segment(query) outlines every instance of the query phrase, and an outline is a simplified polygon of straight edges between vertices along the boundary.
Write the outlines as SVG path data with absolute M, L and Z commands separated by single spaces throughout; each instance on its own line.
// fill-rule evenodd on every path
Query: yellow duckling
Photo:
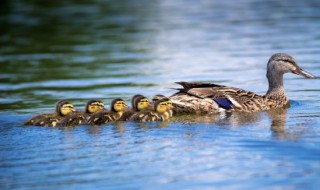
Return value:
M 158 94 L 154 96 L 153 97 L 152 99 L 153 105 L 158 101 L 164 98 L 167 98 L 167 97 L 161 94 Z M 172 117 L 174 113 L 173 112 L 173 105 L 172 101 L 168 98 L 167 104 L 168 108 L 169 106 L 170 108 L 168 111 L 170 115 L 170 117 Z
M 169 98 L 163 98 L 154 103 L 154 110 L 146 109 L 136 113 L 132 115 L 129 119 L 130 121 L 141 122 L 163 121 L 167 120 L 171 117 L 169 111 L 173 108 L 169 106 L 168 105 Z
M 47 114 L 41 114 L 33 117 L 25 122 L 24 125 L 43 126 L 51 126 L 55 127 L 59 121 L 76 110 L 74 110 L 74 105 L 72 105 L 69 101 L 65 100 L 62 100 L 56 103 L 56 109 L 55 113 Z
M 120 98 L 115 98 L 117 99 L 112 100 L 110 106 L 111 110 L 103 110 L 98 112 L 91 115 L 88 120 L 88 124 L 93 125 L 98 125 L 105 124 L 111 121 L 116 121 L 120 119 L 123 114 L 123 111 L 126 107 L 125 101 L 124 100 Z
M 129 120 L 130 117 L 135 113 L 143 110 L 148 108 L 149 106 L 149 99 L 142 95 L 134 95 L 131 100 L 132 108 L 130 109 L 125 110 L 121 118 L 120 119 L 121 121 L 125 121 Z
M 87 123 L 87 119 L 94 113 L 98 112 L 105 109 L 104 107 L 104 103 L 102 101 L 98 100 L 91 100 L 87 102 L 85 108 L 85 112 L 77 111 L 74 112 L 68 115 L 58 122 L 57 126 L 73 126 L 77 125 L 86 124 Z

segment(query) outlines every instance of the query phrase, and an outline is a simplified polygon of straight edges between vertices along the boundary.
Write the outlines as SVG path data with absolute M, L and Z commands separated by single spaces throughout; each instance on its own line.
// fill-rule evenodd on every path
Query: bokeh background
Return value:
M 264 112 L 253 114 L 220 114 L 208 117 L 189 116 L 176 119 L 170 123 L 141 124 L 133 123 L 120 123 L 97 127 L 80 126 L 72 128 L 22 127 L 23 122 L 32 115 L 53 111 L 56 100 L 69 99 L 81 110 L 88 99 L 101 99 L 107 104 L 116 96 L 128 100 L 135 94 L 140 93 L 150 97 L 155 94 L 172 95 L 177 81 L 202 81 L 234 86 L 264 94 L 267 90 L 266 65 L 272 53 L 283 52 L 291 54 L 302 68 L 318 76 L 320 72 L 320 0 L 268 0 L 230 0 L 226 1 L 210 0 L 154 0 L 125 0 L 121 1 L 95 0 L 66 1 L 2 0 L 0 4 L 0 150 L 0 189 L 77 189 L 82 188 L 111 189 L 266 189 L 317 189 L 320 185 L 320 128 L 319 79 L 310 80 L 288 74 L 285 78 L 285 87 L 291 102 L 291 108 L 272 113 Z

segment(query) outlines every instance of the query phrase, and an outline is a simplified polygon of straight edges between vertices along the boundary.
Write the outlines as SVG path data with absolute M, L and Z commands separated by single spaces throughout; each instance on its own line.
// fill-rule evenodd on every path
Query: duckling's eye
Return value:
M 75 108 L 72 106 L 64 106 L 64 108 Z
M 115 104 L 121 105 L 125 105 L 125 102 L 118 102 Z

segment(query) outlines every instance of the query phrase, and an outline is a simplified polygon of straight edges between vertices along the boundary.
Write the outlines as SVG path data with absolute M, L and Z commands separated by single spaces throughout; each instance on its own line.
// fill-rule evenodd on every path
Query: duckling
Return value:
M 123 111 L 126 107 L 125 101 L 124 100 L 120 98 L 115 98 L 117 99 L 112 100 L 110 106 L 111 110 L 103 110 L 95 113 L 90 116 L 88 120 L 88 124 L 93 125 L 99 125 L 107 123 L 111 121 L 116 121 L 120 119 L 123 114 Z
M 129 119 L 130 121 L 141 122 L 163 121 L 167 120 L 171 117 L 170 116 L 169 110 L 172 109 L 168 104 L 169 99 L 167 98 L 162 98 L 162 99 L 157 101 L 154 105 L 154 110 L 145 109 L 132 115 Z
M 61 120 L 57 125 L 58 126 L 73 126 L 77 125 L 86 124 L 87 122 L 87 120 L 92 114 L 105 109 L 104 107 L 104 103 L 102 101 L 98 100 L 91 100 L 87 102 L 85 107 L 85 111 L 86 112 L 76 111 L 70 114 Z
M 55 127 L 60 120 L 61 120 L 68 115 L 75 111 L 74 109 L 74 105 L 72 105 L 69 101 L 65 100 L 61 100 L 56 103 L 56 108 L 55 113 L 47 114 L 42 114 L 35 116 L 28 120 L 23 124 L 26 126 L 30 125 L 37 126 L 51 126 Z
M 143 110 L 148 108 L 150 104 L 149 103 L 149 99 L 142 95 L 134 95 L 131 100 L 132 108 L 130 109 L 125 110 L 121 118 L 120 119 L 121 121 L 125 121 L 129 120 L 130 117 L 135 113 Z
M 156 104 L 154 103 L 162 99 L 163 98 L 167 98 L 167 97 L 161 94 L 156 94 L 158 95 L 154 95 L 152 99 L 153 104 Z M 171 118 L 173 115 L 173 111 L 172 107 L 173 108 L 172 102 L 169 98 L 167 102 L 168 107 L 170 107 L 170 109 L 168 111 L 170 115 Z

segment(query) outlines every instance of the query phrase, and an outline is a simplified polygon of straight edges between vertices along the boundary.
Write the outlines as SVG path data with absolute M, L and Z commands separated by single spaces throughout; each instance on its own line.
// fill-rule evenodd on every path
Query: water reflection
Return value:
M 275 110 L 271 110 L 267 111 L 272 120 L 271 128 L 270 128 L 273 132 L 275 136 L 283 136 L 280 134 L 284 134 L 286 131 L 285 127 L 288 111 L 288 109 L 273 109 Z

